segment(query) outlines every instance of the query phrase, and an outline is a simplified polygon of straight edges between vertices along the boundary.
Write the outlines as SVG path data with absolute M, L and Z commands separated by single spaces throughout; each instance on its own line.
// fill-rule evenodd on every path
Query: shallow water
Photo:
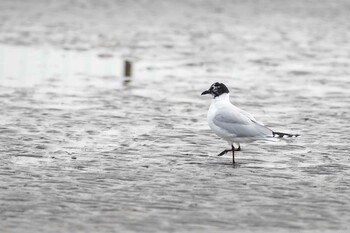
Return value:
M 94 1 L 50 3 L 46 11 L 40 14 L 35 10 L 44 7 L 42 1 L 30 1 L 33 7 L 28 8 L 10 1 L 3 1 L 0 39 L 3 43 L 0 47 L 0 103 L 1 107 L 0 142 L 0 207 L 2 232 L 165 232 L 221 232 L 348 231 L 350 219 L 349 123 L 350 95 L 348 44 L 347 13 L 342 10 L 347 2 L 325 1 L 325 6 L 314 7 L 313 1 L 265 5 L 235 1 L 213 6 L 208 1 L 182 1 L 152 4 L 146 1 L 115 4 L 109 0 L 97 5 Z M 232 166 L 230 155 L 220 157 L 214 156 L 228 146 L 208 129 L 206 114 L 211 99 L 199 95 L 215 81 L 225 82 L 231 90 L 231 100 L 238 106 L 248 111 L 274 130 L 303 134 L 300 139 L 276 142 L 258 142 L 242 145 L 242 151 L 236 154 L 237 166 Z M 123 59 L 132 59 L 134 66 L 134 75 L 130 81 L 121 77 Z M 23 13 L 23 19 L 16 21 L 15 12 Z M 144 15 L 144 22 L 136 20 L 139 14 Z M 175 8 L 182 15 L 181 19 L 173 12 Z M 126 25 L 134 25 L 134 31 L 130 31 Z M 25 23 L 35 19 L 35 26 Z M 66 38 L 58 39 L 62 32 Z

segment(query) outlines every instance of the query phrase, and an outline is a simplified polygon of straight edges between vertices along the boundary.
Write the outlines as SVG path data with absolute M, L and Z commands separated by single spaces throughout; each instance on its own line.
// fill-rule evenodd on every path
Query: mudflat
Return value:
M 85 1 L 1 0 L 0 5 L 0 209 L 0 232 L 322 232 L 349 232 L 350 208 L 349 124 L 350 95 L 349 62 L 350 56 L 349 1 L 289 1 L 285 0 L 237 1 L 182 0 L 178 1 L 135 1 L 89 0 Z M 242 151 L 236 153 L 236 165 L 232 166 L 230 155 L 219 157 L 215 156 L 228 146 L 210 131 L 206 121 L 206 115 L 211 99 L 199 95 L 215 81 L 224 82 L 231 89 L 231 101 L 276 131 L 302 134 L 301 138 L 276 142 L 257 142 L 242 145 Z M 132 78 L 123 78 L 123 63 L 126 59 L 134 64 Z

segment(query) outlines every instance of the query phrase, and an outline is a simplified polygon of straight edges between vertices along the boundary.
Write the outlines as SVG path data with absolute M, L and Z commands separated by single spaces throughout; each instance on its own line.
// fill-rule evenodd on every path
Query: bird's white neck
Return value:
M 227 102 L 231 101 L 229 99 L 229 93 L 225 93 L 221 94 L 222 95 L 216 97 L 213 99 L 213 103 L 218 102 Z

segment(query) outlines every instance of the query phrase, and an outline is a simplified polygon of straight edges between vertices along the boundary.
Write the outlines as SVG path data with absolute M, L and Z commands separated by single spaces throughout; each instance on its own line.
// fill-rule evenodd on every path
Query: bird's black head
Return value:
M 201 95 L 203 95 L 210 94 L 214 96 L 214 98 L 223 94 L 224 93 L 229 93 L 229 91 L 227 87 L 222 83 L 216 82 L 211 85 L 209 89 L 201 93 Z

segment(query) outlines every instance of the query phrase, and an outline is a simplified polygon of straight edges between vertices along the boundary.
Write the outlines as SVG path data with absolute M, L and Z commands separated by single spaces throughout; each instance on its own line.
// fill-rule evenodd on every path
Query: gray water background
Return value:
M 91 1 L 54 1 L 34 0 L 20 1 L 0 0 L 0 100 L 1 112 L 0 135 L 0 232 L 308 232 L 348 232 L 350 227 L 349 129 L 350 89 L 349 69 L 350 49 L 349 1 L 275 1 L 271 0 L 251 1 L 211 1 L 207 0 L 173 1 Z M 236 154 L 237 165 L 232 167 L 230 155 L 216 158 L 216 154 L 227 147 L 226 143 L 212 133 L 206 123 L 206 113 L 211 100 L 199 94 L 216 81 L 225 82 L 231 91 L 231 101 L 251 113 L 258 119 L 274 130 L 302 134 L 301 138 L 289 141 L 242 144 L 242 150 Z M 131 80 L 126 80 L 121 76 L 123 59 L 133 60 L 134 74 Z

